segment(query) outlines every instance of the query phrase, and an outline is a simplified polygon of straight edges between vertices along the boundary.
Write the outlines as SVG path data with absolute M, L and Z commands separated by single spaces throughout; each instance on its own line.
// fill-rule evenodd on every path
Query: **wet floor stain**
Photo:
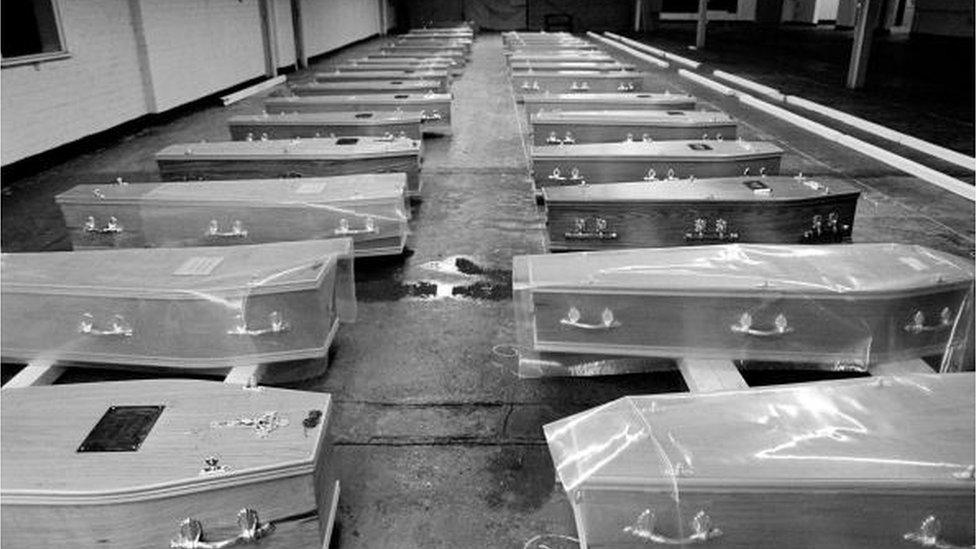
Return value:
M 540 508 L 549 500 L 555 485 L 555 478 L 552 473 L 553 465 L 546 447 L 502 447 L 491 457 L 486 468 L 493 478 L 491 484 L 483 497 L 491 509 L 506 508 L 520 512 L 529 512 Z
M 410 254 L 393 258 L 381 258 L 361 259 L 356 261 L 356 285 L 357 299 L 366 302 L 385 302 L 412 299 L 434 300 L 439 299 L 459 299 L 483 301 L 502 301 L 512 299 L 512 272 L 504 269 L 486 268 L 468 257 L 456 256 L 419 265 L 417 270 L 428 276 L 417 280 L 405 280 L 406 260 Z

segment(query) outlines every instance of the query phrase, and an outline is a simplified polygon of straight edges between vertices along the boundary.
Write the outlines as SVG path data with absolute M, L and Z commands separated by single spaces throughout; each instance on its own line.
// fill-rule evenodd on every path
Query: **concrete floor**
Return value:
M 625 395 L 686 390 L 677 371 L 601 378 L 520 380 L 509 354 L 515 341 L 510 284 L 512 255 L 543 252 L 543 217 L 532 196 L 525 146 L 525 122 L 510 93 L 498 34 L 479 35 L 465 75 L 454 84 L 454 135 L 426 140 L 423 199 L 412 221 L 411 253 L 405 259 L 357 261 L 358 322 L 340 329 L 326 375 L 294 387 L 333 393 L 337 406 L 334 420 L 335 464 L 343 484 L 334 546 L 345 548 L 510 548 L 563 549 L 577 546 L 561 536 L 576 536 L 568 499 L 557 482 L 541 429 L 545 423 Z M 915 242 L 965 256 L 974 251 L 973 204 L 818 138 L 664 72 L 649 78 L 651 88 L 687 91 L 740 119 L 744 138 L 773 140 L 786 150 L 784 173 L 846 175 L 864 190 L 853 240 Z M 21 181 L 4 181 L 13 194 L 3 197 L 2 244 L 4 251 L 68 249 L 64 226 L 51 197 L 80 182 L 111 181 L 120 173 L 133 181 L 157 178 L 151 154 L 171 142 L 227 139 L 226 119 L 234 114 L 259 112 L 261 98 L 253 98 L 228 108 L 206 107 L 172 122 L 150 127 L 111 145 L 65 162 Z M 301 521 L 281 526 L 270 547 L 314 547 L 314 523 Z M 830 378 L 837 374 L 749 374 L 750 384 Z M 313 71 L 376 46 L 367 41 L 292 77 L 292 82 L 308 79 Z M 130 377 L 107 372 L 72 374 L 68 381 Z M 5 377 L 15 370 L 5 364 Z

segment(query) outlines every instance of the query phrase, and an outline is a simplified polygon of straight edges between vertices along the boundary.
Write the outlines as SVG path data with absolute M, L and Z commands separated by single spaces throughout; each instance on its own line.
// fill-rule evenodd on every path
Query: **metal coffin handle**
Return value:
M 587 230 L 587 218 L 575 218 L 573 225 L 573 231 L 564 232 L 565 239 L 580 240 L 614 240 L 618 238 L 618 233 L 609 230 L 608 223 L 604 218 L 597 217 L 592 219 L 594 228 L 591 232 Z
M 609 330 L 620 326 L 622 324 L 615 320 L 612 310 L 608 308 L 604 309 L 601 318 L 600 324 L 589 324 L 580 322 L 581 316 L 580 311 L 575 307 L 571 307 L 567 312 L 566 316 L 560 320 L 560 324 L 576 328 L 588 330 Z
M 261 524 L 257 512 L 246 508 L 239 511 L 237 517 L 237 522 L 242 530 L 237 536 L 223 540 L 213 541 L 203 541 L 204 534 L 202 524 L 197 520 L 190 517 L 186 518 L 181 522 L 179 536 L 170 542 L 170 549 L 220 549 L 245 544 L 254 543 L 272 533 L 274 529 L 274 525 L 270 523 Z
M 947 542 L 941 539 L 941 535 L 942 525 L 938 518 L 933 515 L 929 515 L 922 522 L 918 530 L 904 534 L 902 539 L 923 547 L 942 549 L 973 549 L 974 545 L 958 545 Z
M 209 222 L 206 233 L 208 237 L 219 238 L 246 238 L 248 235 L 248 231 L 243 226 L 242 222 L 238 220 L 233 221 L 231 230 L 221 232 L 218 221 L 215 219 Z
M 692 519 L 690 523 L 692 534 L 683 538 L 673 538 L 662 535 L 655 532 L 655 517 L 653 512 L 648 509 L 641 513 L 633 525 L 624 528 L 624 532 L 651 543 L 661 545 L 676 545 L 681 546 L 691 544 L 700 544 L 719 537 L 723 534 L 721 530 L 712 526 L 710 517 L 703 511 L 699 511 Z
M 950 309 L 947 307 L 942 309 L 939 316 L 939 321 L 937 324 L 925 325 L 926 318 L 922 311 L 916 311 L 912 317 L 911 321 L 903 327 L 904 331 L 914 335 L 927 332 L 934 332 L 944 330 L 952 327 L 953 315 Z
M 379 232 L 373 217 L 366 217 L 363 229 L 351 229 L 348 220 L 342 217 L 339 221 L 339 227 L 335 229 L 334 233 L 337 235 L 375 234 Z
M 84 224 L 83 229 L 86 233 L 95 234 L 117 234 L 123 232 L 123 227 L 114 216 L 109 217 L 107 224 L 103 227 L 97 227 L 93 216 L 89 216 Z
M 277 311 L 273 311 L 268 316 L 269 325 L 265 328 L 253 329 L 248 327 L 243 314 L 238 314 L 236 318 L 237 322 L 237 326 L 227 331 L 228 335 L 252 336 L 273 335 L 289 331 L 291 326 L 287 321 L 283 320 L 281 313 Z
M 94 316 L 90 313 L 83 313 L 78 328 L 78 332 L 82 334 L 101 337 L 108 336 L 132 337 L 133 330 L 128 322 L 119 314 L 114 315 L 111 320 L 107 329 L 98 329 L 94 327 Z
M 767 330 L 760 330 L 752 327 L 753 319 L 751 314 L 744 313 L 740 316 L 738 324 L 734 324 L 730 326 L 730 330 L 735 333 L 757 337 L 776 337 L 791 333 L 795 330 L 789 326 L 787 318 L 781 313 L 776 316 L 774 320 L 774 328 Z

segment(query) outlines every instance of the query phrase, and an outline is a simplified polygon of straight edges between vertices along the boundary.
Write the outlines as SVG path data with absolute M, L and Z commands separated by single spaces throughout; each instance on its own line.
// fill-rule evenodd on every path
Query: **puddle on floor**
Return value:
M 416 270 L 431 276 L 416 280 L 404 280 L 404 257 L 384 260 L 356 260 L 356 283 L 357 299 L 367 302 L 396 301 L 407 299 L 421 299 L 425 300 L 450 299 L 485 301 L 501 301 L 511 299 L 511 270 L 487 268 L 464 256 L 453 256 L 447 258 L 422 264 Z

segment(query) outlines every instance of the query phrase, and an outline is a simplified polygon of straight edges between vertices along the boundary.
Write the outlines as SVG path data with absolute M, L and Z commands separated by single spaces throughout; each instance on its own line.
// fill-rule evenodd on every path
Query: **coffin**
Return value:
M 736 139 L 737 122 L 723 112 L 710 111 L 657 110 L 653 111 L 544 111 L 530 115 L 535 145 L 543 145 L 622 142 L 628 139 L 678 140 L 705 139 L 709 138 Z
M 546 72 L 569 71 L 632 71 L 636 70 L 635 66 L 630 64 L 622 64 L 612 59 L 603 61 L 583 60 L 561 60 L 539 61 L 510 60 L 509 65 L 512 72 L 520 73 L 525 72 Z
M 74 249 L 140 247 L 219 246 L 333 238 L 353 238 L 355 257 L 402 254 L 408 232 L 404 174 L 365 174 L 327 178 L 123 184 L 119 185 L 81 185 L 57 196 Z
M 423 142 L 407 138 L 345 137 L 341 138 L 319 138 L 295 140 L 241 141 L 182 144 L 169 146 L 156 154 L 157 165 L 164 180 L 239 179 L 327 176 L 372 173 L 405 173 L 407 177 L 407 192 L 409 196 L 420 196 L 421 187 L 419 175 Z
M 359 67 L 381 66 L 389 66 L 399 68 L 411 68 L 424 67 L 428 68 L 449 70 L 453 73 L 460 74 L 463 64 L 463 60 L 459 58 L 424 56 L 408 56 L 404 57 L 400 56 L 368 57 L 355 60 L 350 63 Z
M 301 96 L 312 95 L 348 95 L 390 93 L 408 93 L 421 94 L 429 92 L 434 93 L 440 93 L 446 91 L 441 88 L 441 83 L 435 80 L 416 80 L 392 79 L 391 80 L 325 83 L 314 83 L 292 86 L 290 89 L 293 94 Z
M 438 92 L 445 93 L 450 90 L 452 76 L 445 70 L 423 70 L 402 69 L 390 71 L 373 70 L 369 71 L 355 71 L 320 73 L 315 73 L 314 78 L 316 82 L 325 83 L 358 82 L 400 80 L 426 80 L 437 81 L 439 85 Z
M 542 110 L 584 111 L 603 110 L 693 110 L 695 106 L 695 97 L 681 94 L 659 93 L 592 93 L 539 94 L 525 94 L 521 98 L 527 113 L 534 114 Z
M 2 359 L 15 362 L 54 361 L 128 365 L 185 370 L 221 370 L 241 365 L 325 357 L 339 321 L 352 321 L 355 313 L 355 297 L 352 276 L 352 242 L 349 238 L 235 246 L 2 254 Z
M 442 38 L 422 36 L 404 36 L 383 49 L 388 50 L 408 47 L 433 48 L 438 49 L 443 48 L 460 49 L 466 54 L 470 54 L 472 46 L 472 41 L 467 39 L 457 38 Z
M 398 58 L 402 57 L 411 58 L 427 58 L 450 59 L 462 65 L 465 64 L 465 59 L 468 54 L 469 50 L 463 47 L 418 45 L 401 44 L 396 46 L 382 48 L 376 53 L 369 53 L 366 58 Z
M 974 540 L 973 435 L 974 386 L 972 373 L 853 379 L 714 393 L 627 397 L 544 426 L 554 464 L 574 512 L 581 548 L 632 548 L 665 545 L 769 549 L 790 548 L 970 547 Z
M 973 262 L 922 247 L 896 244 L 796 245 L 725 244 L 712 246 L 657 248 L 515 257 L 514 264 L 516 318 L 520 347 L 538 352 L 799 362 L 841 362 L 860 366 L 942 354 L 950 340 L 960 310 L 972 296 Z
M 391 109 L 386 111 L 304 112 L 282 112 L 274 114 L 246 115 L 232 116 L 228 121 L 231 137 L 235 140 L 311 138 L 316 137 L 398 136 L 417 140 L 421 139 L 421 117 L 419 112 L 404 112 Z
M 360 60 L 356 62 L 343 64 L 336 66 L 336 70 L 340 72 L 397 72 L 399 76 L 432 71 L 445 71 L 453 77 L 460 76 L 463 72 L 462 68 L 453 66 L 449 63 L 441 62 L 426 62 L 422 63 L 406 62 L 399 62 L 391 58 L 390 60 Z
M 268 388 L 247 391 L 235 385 L 204 381 L 175 379 L 74 384 L 2 390 L 2 487 L 0 493 L 4 547 L 99 547 L 125 549 L 191 547 L 193 529 L 202 528 L 202 542 L 233 540 L 244 543 L 237 513 L 246 508 L 256 513 L 255 533 L 268 546 L 279 541 L 290 547 L 319 545 L 332 528 L 329 519 L 339 494 L 328 431 L 332 411 L 330 394 Z M 319 531 L 303 532 L 287 520 L 316 511 L 319 517 Z M 276 529 L 267 525 L 284 520 Z
M 841 242 L 850 239 L 859 191 L 847 182 L 831 178 L 801 179 L 779 176 L 761 178 L 745 177 L 604 184 L 544 188 L 550 250 L 590 250 L 730 243 L 818 243 Z
M 526 95 L 536 94 L 593 93 L 625 93 L 643 90 L 644 73 L 629 71 L 569 70 L 559 70 L 555 71 L 525 71 L 513 72 L 511 76 L 513 88 L 517 94 Z
M 575 62 L 595 62 L 613 64 L 617 64 L 620 62 L 615 58 L 602 52 L 556 52 L 550 54 L 516 53 L 512 53 L 507 56 L 507 60 L 510 66 L 515 64 L 552 63 Z
M 433 128 L 450 127 L 451 115 L 452 93 L 441 94 L 429 93 L 421 94 L 397 93 L 389 94 L 366 94 L 360 95 L 285 97 L 271 98 L 265 100 L 265 108 L 268 113 L 315 112 L 393 111 L 400 109 L 405 113 L 419 113 L 423 126 Z
M 671 141 L 604 143 L 565 145 L 533 146 L 531 150 L 534 178 L 537 190 L 547 186 L 588 184 L 650 180 L 656 177 L 703 178 L 745 175 L 778 174 L 783 150 L 769 142 L 675 140 Z

